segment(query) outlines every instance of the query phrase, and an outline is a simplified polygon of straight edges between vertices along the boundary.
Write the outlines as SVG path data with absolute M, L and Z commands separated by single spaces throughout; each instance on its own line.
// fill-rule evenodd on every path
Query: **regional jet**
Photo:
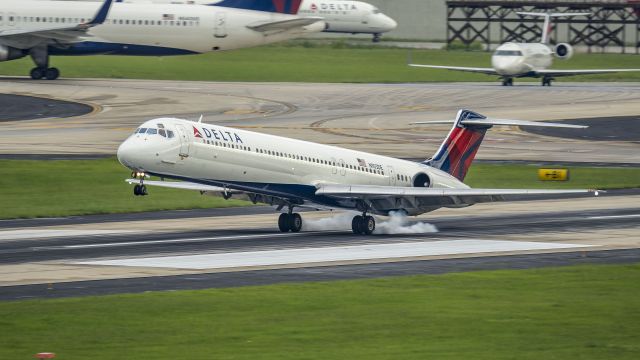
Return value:
M 49 55 L 88 55 L 95 54 L 160 56 L 194 54 L 258 46 L 293 38 L 309 33 L 322 31 L 326 26 L 320 17 L 297 16 L 298 6 L 279 7 L 281 0 L 250 1 L 242 0 L 225 0 L 215 6 L 202 6 L 160 5 L 148 3 L 133 4 L 123 3 L 112 4 L 114 0 L 107 0 L 100 4 L 88 2 L 18 0 L 3 0 L 0 4 L 0 61 L 8 61 L 30 56 L 37 66 L 30 72 L 33 79 L 57 79 L 60 73 L 58 69 L 49 66 Z
M 148 195 L 147 185 L 198 191 L 204 195 L 222 196 L 226 199 L 238 197 L 275 206 L 281 213 L 277 225 L 282 232 L 299 232 L 302 228 L 303 218 L 293 210 L 299 208 L 355 210 L 362 214 L 352 217 L 352 231 L 357 234 L 371 234 L 377 225 L 371 214 L 388 215 L 393 212 L 401 212 L 408 215 L 417 215 L 441 208 L 460 208 L 479 203 L 507 200 L 503 196 L 512 195 L 530 197 L 595 192 L 595 190 L 488 189 L 470 188 L 463 181 L 487 130 L 496 125 L 580 128 L 584 126 L 544 122 L 532 122 L 489 118 L 468 110 L 460 110 L 457 115 L 452 130 L 432 158 L 421 162 L 414 162 L 326 145 L 297 140 L 232 128 L 172 118 L 161 118 L 144 122 L 117 150 L 118 161 L 133 172 L 132 178 L 125 180 L 135 185 L 133 191 L 136 196 Z M 162 181 L 146 180 L 150 176 L 159 177 Z
M 551 19 L 556 17 L 573 16 L 587 16 L 591 13 L 540 13 L 518 12 L 519 15 L 528 16 L 544 17 L 544 22 L 541 43 L 520 43 L 508 42 L 501 45 L 494 52 L 491 59 L 492 68 L 466 67 L 416 64 L 409 64 L 409 66 L 478 73 L 490 75 L 497 75 L 501 78 L 503 86 L 513 86 L 513 78 L 522 78 L 527 77 L 542 78 L 541 86 L 551 86 L 552 81 L 557 77 L 608 73 L 640 71 L 640 69 L 594 69 L 572 70 L 560 70 L 548 69 L 552 64 L 554 56 L 559 59 L 564 60 L 570 59 L 574 52 L 571 44 L 561 43 L 550 48 L 549 41 L 549 36 L 551 29 Z
M 302 0 L 298 14 L 313 17 L 322 17 L 326 24 L 325 32 L 336 33 L 369 34 L 373 34 L 373 42 L 379 42 L 382 34 L 394 30 L 397 26 L 397 22 L 390 17 L 381 12 L 378 8 L 368 3 L 359 1 L 329 0 Z M 169 4 L 186 4 L 191 5 L 196 4 L 219 5 L 220 0 L 151 0 L 155 3 Z M 117 0 L 121 2 L 140 2 L 149 0 Z

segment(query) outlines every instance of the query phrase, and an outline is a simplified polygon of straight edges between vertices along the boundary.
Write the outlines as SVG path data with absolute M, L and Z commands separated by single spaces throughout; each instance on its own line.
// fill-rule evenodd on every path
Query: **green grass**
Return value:
M 345 42 L 337 42 L 333 45 L 305 47 L 303 41 L 302 45 L 292 46 L 287 44 L 200 55 L 161 58 L 151 57 L 96 56 L 84 57 L 53 57 L 52 65 L 60 68 L 65 77 L 160 79 L 172 80 L 241 81 L 271 82 L 275 81 L 298 82 L 379 82 L 383 83 L 402 82 L 494 81 L 497 77 L 440 70 L 411 68 L 406 65 L 408 49 L 340 46 Z M 413 50 L 413 61 L 417 63 L 490 67 L 490 53 L 479 52 L 428 50 Z M 640 68 L 640 56 L 615 54 L 578 54 L 570 61 L 556 61 L 554 67 L 559 68 Z M 0 64 L 0 75 L 26 75 L 33 66 L 29 58 Z M 640 73 L 629 73 L 573 77 L 570 81 L 612 80 L 619 81 L 640 81 Z
M 52 351 L 63 359 L 427 359 L 639 359 L 640 353 L 640 264 L 630 265 L 601 265 L 509 271 L 472 272 L 434 276 L 416 276 L 379 279 L 172 292 L 0 303 L 0 359 L 29 359 L 35 352 Z
M 132 187 L 123 181 L 131 175 L 129 171 L 121 165 L 114 158 L 95 160 L 46 161 L 26 160 L 0 160 L 0 198 L 3 206 L 0 206 L 0 218 L 23 218 L 135 212 L 158 210 L 204 208 L 242 206 L 250 204 L 244 201 L 232 200 L 227 201 L 217 197 L 201 196 L 198 192 L 150 187 L 150 197 L 133 197 Z M 571 168 L 571 181 L 565 183 L 551 182 L 538 182 L 536 166 L 513 165 L 475 164 L 471 168 L 466 181 L 471 187 L 508 188 L 594 188 L 603 189 L 640 187 L 640 168 Z

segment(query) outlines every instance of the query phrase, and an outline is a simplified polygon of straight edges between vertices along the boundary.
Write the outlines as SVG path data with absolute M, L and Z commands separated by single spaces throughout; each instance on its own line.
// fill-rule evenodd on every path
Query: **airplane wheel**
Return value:
M 133 191 L 135 196 L 140 196 L 140 185 L 135 185 Z
M 39 80 L 46 76 L 46 69 L 45 69 L 37 67 L 31 70 L 30 75 L 33 80 Z
M 147 196 L 148 194 L 148 193 L 147 189 L 145 185 L 140 185 L 140 187 L 139 191 L 141 196 Z
M 45 75 L 46 79 L 49 80 L 57 80 L 60 75 L 60 71 L 56 68 L 50 68 L 46 70 Z
M 363 217 L 359 215 L 357 216 L 355 216 L 352 220 L 352 230 L 354 234 L 362 234 L 363 224 Z
M 303 222 L 301 217 L 298 213 L 294 213 L 290 215 L 289 219 L 290 231 L 296 233 L 301 231 Z
M 374 34 L 372 41 L 372 42 L 377 43 L 381 41 L 381 35 L 379 34 Z
M 279 217 L 278 222 L 278 226 L 281 232 L 288 232 L 291 230 L 290 227 L 290 223 L 289 214 L 285 213 L 281 213 Z
M 362 225 L 363 234 L 367 235 L 371 235 L 375 229 L 376 225 L 375 223 L 375 219 L 371 216 L 367 216 L 363 218 Z

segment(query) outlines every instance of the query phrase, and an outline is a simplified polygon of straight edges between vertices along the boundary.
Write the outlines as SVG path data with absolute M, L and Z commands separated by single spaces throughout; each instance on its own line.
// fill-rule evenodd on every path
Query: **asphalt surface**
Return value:
M 229 273 L 212 273 L 127 279 L 107 280 L 13 286 L 0 288 L 0 301 L 89 296 L 98 296 L 125 293 L 142 293 L 150 291 L 166 291 L 237 287 L 316 281 L 325 281 L 366 279 L 396 276 L 426 274 L 440 274 L 471 271 L 507 269 L 527 269 L 544 267 L 592 264 L 620 264 L 640 262 L 640 249 L 577 252 L 502 256 L 491 256 L 471 258 L 416 261 L 390 263 L 335 266 L 252 271 Z
M 95 109 L 91 106 L 75 102 L 64 101 L 52 99 L 12 94 L 0 94 L 0 122 L 28 120 L 48 118 L 66 118 L 84 115 L 91 113 Z
M 239 252 L 281 249 L 315 248 L 351 245 L 400 243 L 411 241 L 428 241 L 462 239 L 491 239 L 495 237 L 534 233 L 544 238 L 545 234 L 638 228 L 640 205 L 635 208 L 488 216 L 461 219 L 457 216 L 434 219 L 430 223 L 436 226 L 440 232 L 430 234 L 355 236 L 347 231 L 312 232 L 283 235 L 276 232 L 276 227 L 253 230 L 204 230 L 176 233 L 158 233 L 93 236 L 82 236 L 4 241 L 0 243 L 0 265 L 53 261 L 69 262 L 121 257 L 170 256 L 193 254 Z M 640 250 L 597 251 L 535 255 L 485 256 L 462 259 L 398 262 L 382 264 L 350 265 L 237 272 L 214 273 L 111 280 L 85 281 L 38 285 L 5 286 L 0 288 L 0 300 L 13 300 L 30 298 L 99 295 L 164 290 L 194 289 L 326 280 L 369 278 L 404 275 L 433 274 L 488 269 L 515 269 L 567 265 L 581 263 L 623 263 L 640 261 Z
M 573 129 L 557 128 L 529 128 L 523 129 L 524 131 L 540 135 L 573 139 L 596 141 L 640 141 L 640 115 L 636 116 L 625 116 L 597 118 L 573 119 L 561 121 L 560 122 L 577 125 L 585 125 L 590 127 L 579 132 Z

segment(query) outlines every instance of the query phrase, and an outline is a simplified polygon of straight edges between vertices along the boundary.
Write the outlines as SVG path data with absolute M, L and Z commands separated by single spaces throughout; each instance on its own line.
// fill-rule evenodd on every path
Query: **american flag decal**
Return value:
M 359 166 L 364 167 L 368 166 L 367 165 L 364 159 L 357 158 L 359 159 L 357 159 Z
M 175 15 L 173 14 L 163 14 L 162 18 L 166 21 L 170 21 L 175 20 Z

